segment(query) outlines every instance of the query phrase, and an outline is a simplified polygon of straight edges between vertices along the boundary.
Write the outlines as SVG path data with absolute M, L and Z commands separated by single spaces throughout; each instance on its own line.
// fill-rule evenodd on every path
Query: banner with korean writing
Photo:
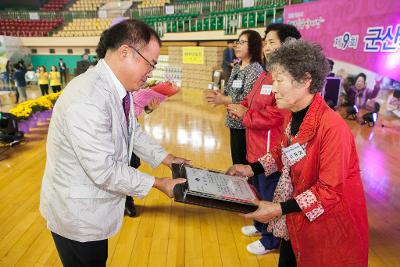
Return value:
M 187 64 L 204 64 L 204 47 L 183 47 L 182 50 L 182 63 Z
M 298 28 L 302 35 L 303 39 L 319 43 L 324 49 L 326 55 L 330 58 L 354 64 L 365 68 L 398 81 L 400 81 L 400 0 L 332 0 L 330 1 L 319 1 L 308 3 L 286 6 L 284 10 L 284 19 L 286 23 L 294 25 Z

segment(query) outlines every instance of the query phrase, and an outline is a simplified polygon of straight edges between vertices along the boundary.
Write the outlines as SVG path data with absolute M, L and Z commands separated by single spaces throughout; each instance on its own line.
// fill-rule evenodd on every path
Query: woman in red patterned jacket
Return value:
M 272 23 L 267 26 L 265 33 L 263 51 L 266 61 L 266 70 L 258 78 L 255 82 L 251 91 L 240 104 L 232 104 L 228 105 L 229 114 L 238 120 L 242 122 L 246 130 L 246 149 L 247 153 L 246 158 L 249 163 L 254 163 L 268 151 L 267 147 L 273 148 L 280 145 L 280 140 L 283 129 L 284 112 L 276 107 L 276 101 L 272 89 L 272 77 L 269 71 L 269 59 L 273 52 L 279 48 L 287 39 L 298 39 L 302 36 L 297 29 L 292 25 L 280 23 Z M 257 255 L 262 255 L 279 248 L 280 239 L 274 236 L 267 229 L 267 224 L 254 221 L 253 225 L 249 225 L 243 226 L 241 230 L 244 235 L 251 236 L 256 236 L 261 235 L 261 238 L 247 245 L 248 252 Z M 280 172 L 276 172 L 267 176 L 263 173 L 254 176 L 251 180 L 262 200 L 271 201 L 273 197 L 276 186 L 280 176 Z
M 228 170 L 229 174 L 252 176 L 259 171 L 260 165 L 267 174 L 280 169 L 282 173 L 275 192 L 273 202 L 260 201 L 258 210 L 244 216 L 269 224 L 269 230 L 272 230 L 274 235 L 282 238 L 280 251 L 279 266 L 368 266 L 368 225 L 364 192 L 360 175 L 359 162 L 353 135 L 347 125 L 340 116 L 328 107 L 319 93 L 324 84 L 325 78 L 329 71 L 328 63 L 319 46 L 302 41 L 293 41 L 283 45 L 270 59 L 273 81 L 273 90 L 279 108 L 289 109 L 291 113 L 285 121 L 281 144 L 279 148 L 259 159 L 258 163 L 250 165 L 234 165 Z

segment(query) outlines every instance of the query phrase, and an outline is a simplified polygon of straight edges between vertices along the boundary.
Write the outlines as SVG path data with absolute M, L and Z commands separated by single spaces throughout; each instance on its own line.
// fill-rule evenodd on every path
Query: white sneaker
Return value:
M 241 231 L 244 235 L 249 236 L 259 236 L 262 234 L 254 227 L 256 226 L 250 225 L 248 226 L 243 226 L 241 229 Z
M 251 243 L 246 247 L 248 252 L 250 252 L 252 254 L 259 255 L 263 255 L 275 250 L 275 249 L 270 250 L 266 249 L 265 248 L 259 240 L 258 240 Z

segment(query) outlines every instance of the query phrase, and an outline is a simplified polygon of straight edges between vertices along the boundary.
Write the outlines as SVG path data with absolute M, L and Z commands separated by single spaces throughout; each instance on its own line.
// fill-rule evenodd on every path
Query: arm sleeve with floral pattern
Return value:
M 342 123 L 338 123 L 327 130 L 322 136 L 320 153 L 319 166 L 316 166 L 319 170 L 317 182 L 307 190 L 294 197 L 295 198 L 302 211 L 311 222 L 331 209 L 341 201 L 343 191 L 344 181 L 348 175 L 350 165 L 355 163 L 350 161 L 352 160 L 351 154 L 355 149 L 354 140 L 346 125 L 339 125 Z
M 260 158 L 259 159 L 258 161 L 260 162 L 264 169 L 267 176 L 273 173 L 282 169 L 281 152 L 281 148 L 280 146 L 278 147 L 274 147 L 271 152 L 266 154 Z

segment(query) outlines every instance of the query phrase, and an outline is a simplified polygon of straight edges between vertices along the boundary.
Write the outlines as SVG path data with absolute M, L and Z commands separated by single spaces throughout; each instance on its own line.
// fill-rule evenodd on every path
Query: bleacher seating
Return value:
M 57 37 L 74 37 L 95 36 L 100 36 L 102 32 L 106 29 L 110 27 L 112 19 L 90 18 L 92 19 L 75 19 L 66 25 L 62 30 L 53 35 Z
M 170 0 L 143 0 L 141 4 L 138 5 L 138 8 L 156 7 L 160 7 L 165 6 L 165 5 L 170 3 Z
M 63 9 L 63 7 L 71 0 L 50 0 L 49 2 L 43 5 L 44 6 L 39 9 L 42 11 L 58 11 Z
M 151 26 L 161 35 L 164 33 L 206 31 L 223 30 L 228 34 L 235 34 L 236 30 L 242 28 L 247 28 L 264 27 L 274 19 L 274 14 L 276 15 L 275 20 L 277 22 L 281 22 L 283 14 L 283 4 L 274 4 L 274 5 L 245 8 L 230 9 L 219 11 L 214 11 L 207 14 L 209 15 L 202 15 L 199 13 L 193 13 L 153 16 L 144 16 L 142 19 Z
M 108 0 L 77 0 L 70 8 L 69 10 L 72 11 L 96 11 L 100 6 L 104 5 L 107 1 Z
M 272 21 L 279 22 L 283 21 L 283 8 L 290 0 L 255 0 L 255 6 L 244 8 L 242 1 L 224 1 L 220 0 L 212 1 L 188 0 L 174 1 L 174 14 L 165 15 L 165 5 L 171 0 L 144 0 L 138 5 L 132 7 L 130 17 L 143 20 L 152 27 L 162 36 L 166 33 L 191 32 L 221 30 L 226 34 L 236 34 L 238 29 L 264 27 Z M 110 26 L 111 19 L 104 19 L 96 18 L 102 10 L 108 13 L 101 12 L 101 17 L 117 17 L 106 8 L 110 0 L 78 0 L 69 8 L 69 12 L 41 12 L 39 16 L 41 20 L 27 22 L 30 15 L 27 11 L 19 12 L 0 12 L 1 17 L 9 19 L 0 20 L 0 35 L 27 36 L 50 36 L 69 37 L 98 36 Z M 58 18 L 63 17 L 65 21 L 72 21 L 65 24 L 63 29 L 56 33 L 51 32 L 63 22 L 50 18 Z M 56 3 L 56 1 L 65 3 L 73 0 L 51 0 L 46 6 Z M 122 15 L 126 14 L 128 7 L 122 11 L 118 10 Z M 19 20 L 10 18 L 24 18 Z M 297 2 L 302 0 L 291 0 Z
M 47 20 L 30 20 L 8 19 L 0 19 L 0 35 L 17 36 L 23 36 L 27 37 L 30 36 L 34 37 L 43 36 L 49 36 L 49 32 L 63 23 L 63 19 Z

